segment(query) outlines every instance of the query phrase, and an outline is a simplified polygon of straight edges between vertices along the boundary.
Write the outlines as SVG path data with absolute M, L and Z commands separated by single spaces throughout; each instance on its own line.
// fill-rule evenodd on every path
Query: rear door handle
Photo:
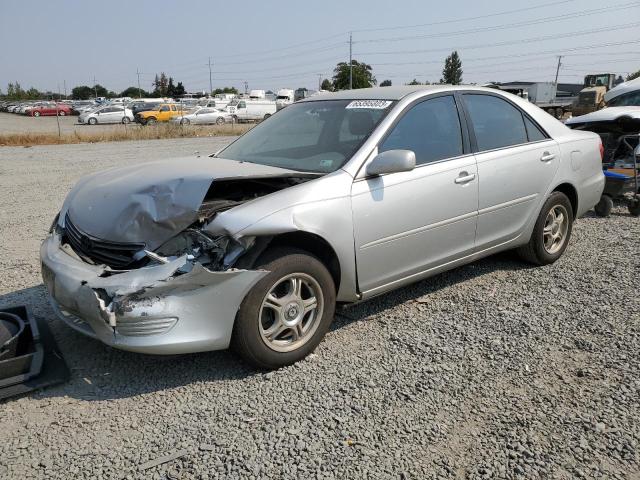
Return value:
M 465 171 L 466 172 L 461 172 L 460 175 L 453 181 L 457 184 L 465 184 L 474 180 L 476 176 L 474 173 L 470 174 L 469 174 Z
M 539 159 L 543 162 L 548 162 L 554 159 L 556 155 L 548 152 L 544 152 L 541 158 Z

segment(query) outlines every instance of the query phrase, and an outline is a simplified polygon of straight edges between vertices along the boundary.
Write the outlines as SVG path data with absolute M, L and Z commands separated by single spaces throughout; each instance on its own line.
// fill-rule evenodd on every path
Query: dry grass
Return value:
M 199 126 L 183 126 L 175 124 L 160 124 L 152 126 L 141 126 L 136 124 L 127 126 L 121 125 L 109 130 L 64 133 L 60 136 L 55 133 L 22 133 L 0 134 L 0 146 L 24 146 L 66 144 L 91 143 L 121 141 L 178 138 L 225 136 L 232 136 L 244 133 L 253 127 L 253 124 L 246 124 Z

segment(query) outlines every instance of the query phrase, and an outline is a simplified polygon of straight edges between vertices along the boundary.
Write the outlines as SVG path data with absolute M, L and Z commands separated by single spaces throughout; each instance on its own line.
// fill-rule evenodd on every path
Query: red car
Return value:
M 69 106 L 65 104 L 49 104 L 41 105 L 33 107 L 28 111 L 28 115 L 36 117 L 43 116 L 54 116 L 57 114 L 61 116 L 69 115 L 71 114 L 71 110 Z

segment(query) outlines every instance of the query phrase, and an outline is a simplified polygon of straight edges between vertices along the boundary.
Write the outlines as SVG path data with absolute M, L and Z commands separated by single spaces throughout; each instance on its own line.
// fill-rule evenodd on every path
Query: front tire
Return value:
M 34 118 L 35 117 L 39 117 L 41 115 L 39 111 L 38 113 L 37 111 L 33 113 Z
M 122 120 L 122 124 L 126 124 L 125 125 L 130 123 L 130 121 L 131 121 L 129 117 L 125 116 Z
M 545 265 L 552 264 L 562 256 L 568 244 L 572 230 L 573 214 L 571 203 L 565 194 L 556 191 L 551 194 L 544 204 L 537 219 L 529 243 L 516 250 L 523 260 L 536 265 Z
M 98 123 L 96 118 L 90 117 L 92 118 L 89 118 L 87 123 L 90 125 L 96 125 Z
M 66 115 L 65 111 L 60 111 L 58 112 L 59 116 L 64 116 Z
M 224 117 L 218 117 L 216 120 L 216 124 L 219 125 L 221 125 L 225 123 L 225 121 Z
M 248 362 L 261 369 L 275 369 L 292 364 L 304 358 L 313 351 L 324 337 L 333 319 L 335 310 L 335 285 L 331 275 L 322 262 L 310 254 L 301 250 L 290 248 L 278 248 L 267 251 L 259 258 L 254 268 L 268 270 L 269 274 L 262 278 L 246 296 L 240 307 L 234 327 L 232 342 L 234 349 Z
M 146 120 L 145 125 L 155 125 L 157 123 L 157 119 L 154 117 L 150 117 Z

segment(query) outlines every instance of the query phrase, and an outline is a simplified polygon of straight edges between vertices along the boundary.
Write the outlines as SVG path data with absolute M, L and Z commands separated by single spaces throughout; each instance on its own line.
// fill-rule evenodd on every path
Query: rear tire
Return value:
M 628 206 L 629 213 L 633 216 L 637 217 L 640 216 L 640 199 L 632 199 Z
M 125 125 L 130 123 L 130 121 L 131 121 L 129 117 L 125 116 L 122 120 L 122 124 L 126 124 Z
M 217 125 L 221 125 L 225 123 L 225 121 L 224 117 L 218 117 L 215 122 Z
M 33 113 L 34 118 L 35 117 L 39 117 L 41 115 L 39 111 L 38 113 L 37 111 Z
M 610 214 L 614 204 L 612 198 L 608 195 L 602 195 L 600 201 L 595 205 L 594 209 L 596 213 L 599 217 L 608 217 Z
M 65 111 L 60 111 L 58 112 L 59 116 L 64 116 L 66 115 Z
M 190 120 L 188 119 L 183 118 L 180 120 L 180 124 L 183 125 L 188 125 L 190 124 Z
M 573 220 L 573 212 L 571 204 L 566 195 L 556 191 L 551 194 L 544 204 L 537 219 L 529 242 L 516 250 L 523 260 L 536 265 L 545 265 L 552 264 L 562 256 L 568 244 L 571 235 Z
M 263 118 L 263 120 L 264 120 L 268 119 L 271 115 L 272 114 L 265 114 Z
M 275 369 L 292 364 L 304 358 L 313 351 L 324 337 L 333 319 L 335 310 L 335 285 L 331 275 L 322 262 L 307 252 L 292 248 L 274 248 L 265 252 L 258 260 L 254 268 L 266 270 L 270 272 L 254 285 L 241 304 L 236 320 L 232 337 L 233 348 L 249 363 L 261 369 Z

